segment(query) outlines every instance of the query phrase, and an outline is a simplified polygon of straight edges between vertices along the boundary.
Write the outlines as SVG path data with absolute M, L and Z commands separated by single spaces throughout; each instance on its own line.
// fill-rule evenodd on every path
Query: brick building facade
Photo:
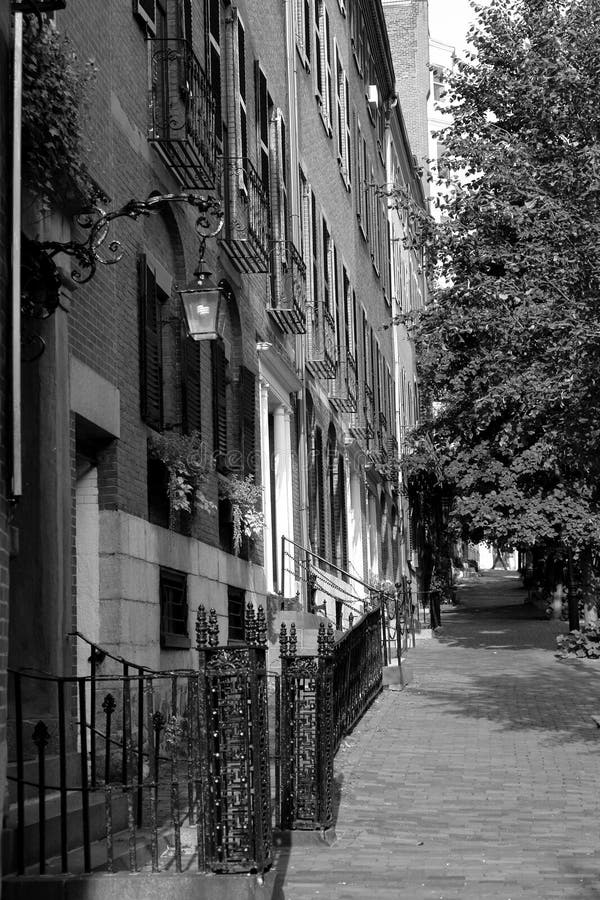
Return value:
M 118 656 L 159 671 L 194 667 L 194 621 L 199 603 L 216 610 L 222 642 L 239 640 L 245 602 L 268 607 L 274 643 L 278 619 L 287 615 L 312 633 L 323 613 L 341 630 L 374 586 L 393 585 L 405 571 L 410 552 L 408 515 L 398 491 L 397 469 L 405 427 L 416 422 L 418 402 L 412 353 L 399 331 L 386 327 L 395 313 L 423 303 L 424 287 L 417 260 L 404 246 L 407 222 L 388 202 L 390 184 L 425 204 L 396 93 L 394 68 L 381 4 L 357 0 L 306 0 L 297 4 L 242 0 L 235 6 L 216 0 L 138 0 L 108 5 L 70 0 L 52 19 L 80 60 L 93 58 L 97 73 L 86 112 L 87 163 L 101 208 L 117 209 L 132 198 L 195 193 L 220 199 L 224 210 L 223 229 L 207 241 L 204 264 L 221 293 L 219 337 L 195 342 L 186 331 L 176 288 L 189 281 L 198 263 L 197 210 L 183 198 L 137 218 L 116 218 L 97 251 L 104 260 L 88 282 L 73 275 L 71 257 L 59 256 L 59 306 L 51 317 L 26 326 L 44 339 L 44 353 L 23 367 L 24 492 L 15 517 L 22 547 L 11 568 L 10 665 L 55 676 L 87 672 L 90 647 L 65 635 L 76 631 Z M 84 240 L 86 232 L 59 208 L 41 215 L 35 207 L 24 217 L 24 232 L 34 240 Z M 205 471 L 192 509 L 183 509 L 165 451 L 192 454 Z M 263 520 L 236 542 L 236 502 L 231 485 L 250 493 L 259 486 Z M 48 701 L 39 686 L 25 697 L 32 721 Z

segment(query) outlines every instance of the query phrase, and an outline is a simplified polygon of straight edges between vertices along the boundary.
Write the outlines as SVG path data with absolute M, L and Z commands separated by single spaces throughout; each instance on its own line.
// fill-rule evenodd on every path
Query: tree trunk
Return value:
M 562 582 L 558 582 L 555 586 L 552 597 L 552 618 L 555 619 L 560 620 L 562 615 L 562 607 L 564 587 Z
M 582 553 L 581 560 L 582 587 L 584 608 L 584 625 L 595 625 L 598 621 L 598 616 L 596 604 L 596 598 L 592 586 L 592 556 L 590 548 L 586 548 Z
M 568 599 L 569 621 L 569 631 L 579 630 L 579 615 L 578 600 L 575 589 L 575 585 L 573 575 L 572 551 L 568 548 Z

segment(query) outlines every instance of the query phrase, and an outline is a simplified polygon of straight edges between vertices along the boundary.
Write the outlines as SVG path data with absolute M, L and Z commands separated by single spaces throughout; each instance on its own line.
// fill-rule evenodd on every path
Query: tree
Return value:
M 594 559 L 600 547 L 600 6 L 596 0 L 493 0 L 477 9 L 477 22 L 469 34 L 473 49 L 449 77 L 447 104 L 453 120 L 439 135 L 444 147 L 440 225 L 423 223 L 415 230 L 429 251 L 436 283 L 431 302 L 410 326 L 417 348 L 422 392 L 435 414 L 416 431 L 414 454 L 409 458 L 409 477 L 445 482 L 453 494 L 452 522 L 474 540 L 489 540 L 500 546 L 541 547 L 575 559 L 584 585 L 589 587 Z M 591 617 L 594 607 L 588 589 L 588 610 Z

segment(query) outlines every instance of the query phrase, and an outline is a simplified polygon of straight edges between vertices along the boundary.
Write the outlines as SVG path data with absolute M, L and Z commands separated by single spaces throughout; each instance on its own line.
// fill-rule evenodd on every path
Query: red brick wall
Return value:
M 428 5 L 427 0 L 411 0 L 400 3 L 395 0 L 384 0 L 384 8 L 396 76 L 396 84 L 413 152 L 417 159 L 419 166 L 423 166 L 428 156 L 428 138 L 427 101 L 430 81 L 429 64 Z

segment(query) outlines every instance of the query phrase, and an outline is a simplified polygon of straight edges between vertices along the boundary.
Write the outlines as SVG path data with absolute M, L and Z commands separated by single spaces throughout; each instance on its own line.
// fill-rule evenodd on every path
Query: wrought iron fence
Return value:
M 217 614 L 199 607 L 196 629 L 199 669 L 157 672 L 115 656 L 90 642 L 90 674 L 60 678 L 12 671 L 10 677 L 14 763 L 10 768 L 12 800 L 9 828 L 13 836 L 4 865 L 5 872 L 50 874 L 128 871 L 222 873 L 261 873 L 272 864 L 272 827 L 315 829 L 329 827 L 333 818 L 333 758 L 343 737 L 353 726 L 382 687 L 382 606 L 365 613 L 336 644 L 332 625 L 321 624 L 316 656 L 298 656 L 294 625 L 281 631 L 282 676 L 267 673 L 265 611 L 248 606 L 245 616 L 245 642 L 238 646 L 219 646 Z
M 382 688 L 382 609 L 378 608 L 366 614 L 336 643 L 332 624 L 320 624 L 318 639 L 318 652 L 316 656 L 298 656 L 296 631 L 293 622 L 288 633 L 285 623 L 281 625 L 280 646 L 282 669 L 281 682 L 281 816 L 283 829 L 327 829 L 333 821 L 333 767 L 334 757 L 342 739 L 353 727 Z
M 14 709 L 14 763 L 9 774 L 14 790 L 10 825 L 13 830 L 13 862 L 5 861 L 5 871 L 49 873 L 88 873 L 94 870 L 233 872 L 262 872 L 271 864 L 272 830 L 266 661 L 266 623 L 263 610 L 246 612 L 246 642 L 238 647 L 219 647 L 216 613 L 199 608 L 197 625 L 198 671 L 155 672 L 114 657 L 92 644 L 93 675 L 61 678 L 10 672 L 10 686 Z M 43 718 L 32 717 L 30 698 L 42 695 Z M 100 675 L 105 658 L 130 670 Z

